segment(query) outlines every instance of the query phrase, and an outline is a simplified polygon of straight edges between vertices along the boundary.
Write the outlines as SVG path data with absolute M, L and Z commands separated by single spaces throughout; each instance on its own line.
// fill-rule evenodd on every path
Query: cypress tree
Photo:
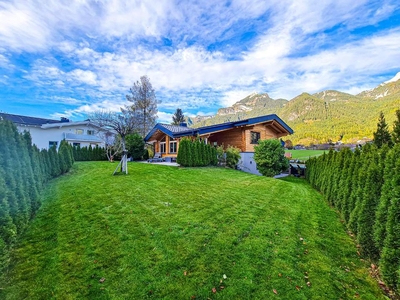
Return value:
M 358 222 L 359 215 L 362 201 L 363 197 L 363 193 L 365 185 L 365 177 L 367 173 L 369 162 L 370 164 L 372 146 L 368 144 L 363 147 L 361 155 L 359 161 L 358 165 L 357 172 L 353 178 L 357 184 L 355 188 L 352 192 L 351 195 L 350 203 L 353 207 L 350 214 L 348 226 L 352 232 L 357 234 Z
M 386 283 L 393 287 L 400 286 L 399 275 L 398 271 L 400 266 L 400 158 L 397 158 L 395 165 L 396 171 L 396 175 L 393 179 L 393 184 L 394 188 L 393 195 L 390 201 L 388 212 L 388 217 L 386 225 L 386 237 L 384 241 L 384 245 L 380 262 L 383 277 Z
M 6 184 L 4 179 L 5 175 L 4 176 L 4 172 L 0 167 L 0 237 L 4 242 L 4 243 L 9 245 L 15 241 L 17 230 L 10 215 L 9 203 L 7 197 L 8 192 Z
M 356 198 L 356 194 L 358 183 L 358 175 L 361 159 L 361 151 L 357 148 L 354 153 L 350 165 L 350 171 L 348 175 L 349 189 L 343 198 L 342 209 L 343 217 L 347 224 L 349 223 L 351 213 L 355 206 Z
M 179 147 L 177 157 L 177 163 L 181 165 L 182 166 L 186 167 L 188 166 L 187 153 L 187 142 L 188 142 L 187 138 L 182 138 L 179 144 Z
M 20 163 L 25 157 L 19 157 L 20 150 L 20 136 L 14 124 L 5 120 L 4 127 L 7 146 L 4 150 L 4 178 L 9 190 L 9 199 L 10 215 L 13 219 L 13 221 L 19 231 L 23 230 L 27 223 L 30 215 L 28 207 L 28 201 L 26 191 L 26 185 L 24 181 L 25 177 L 23 168 L 25 167 Z
M 49 153 L 50 152 L 46 149 L 42 149 L 40 152 L 40 156 L 42 161 L 43 168 L 45 180 L 46 183 L 52 176 L 52 165 Z
M 386 235 L 386 227 L 388 212 L 390 201 L 393 196 L 393 192 L 395 188 L 394 183 L 394 178 L 400 175 L 396 173 L 398 171 L 395 167 L 396 158 L 400 156 L 400 144 L 396 144 L 394 148 L 391 149 L 386 157 L 385 162 L 383 178 L 384 182 L 382 188 L 380 199 L 376 214 L 376 222 L 374 226 L 374 240 L 377 247 L 382 252 L 383 245 Z
M 351 174 L 351 171 L 350 166 L 352 161 L 353 155 L 349 148 L 342 149 L 343 153 L 343 163 L 342 170 L 339 170 L 342 174 L 339 181 L 338 182 L 336 187 L 337 195 L 336 206 L 341 213 L 341 214 L 344 220 L 344 216 L 343 212 L 345 199 L 349 196 L 351 183 L 351 179 L 349 178 L 349 174 Z
M 56 146 L 54 146 L 49 149 L 49 154 L 51 165 L 51 177 L 56 177 L 60 175 L 61 173 L 60 163 L 58 155 L 56 148 Z
M 373 237 L 373 228 L 375 221 L 375 215 L 380 195 L 380 191 L 382 182 L 382 178 L 379 173 L 379 167 L 374 160 L 371 160 L 367 171 L 364 188 L 362 192 L 357 226 L 357 239 L 363 254 L 373 259 L 377 258 L 379 253 L 375 245 Z
M 216 148 L 211 146 L 211 148 L 212 152 L 211 150 L 212 158 L 211 163 L 213 166 L 217 166 L 218 164 L 217 150 Z

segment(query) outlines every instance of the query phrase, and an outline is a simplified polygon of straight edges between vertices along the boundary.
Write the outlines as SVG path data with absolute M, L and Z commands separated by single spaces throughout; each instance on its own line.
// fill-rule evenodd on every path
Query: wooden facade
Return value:
M 154 145 L 154 149 L 155 153 L 160 153 L 164 157 L 176 157 L 179 149 L 179 142 L 182 137 L 190 137 L 194 138 L 199 137 L 208 143 L 214 146 L 219 146 L 223 145 L 224 147 L 233 146 L 238 148 L 243 152 L 254 152 L 254 147 L 260 139 L 280 138 L 293 133 L 293 130 L 275 115 L 270 115 L 244 120 L 197 128 L 190 128 L 182 126 L 177 126 L 165 124 L 157 124 L 151 132 L 146 136 L 145 141 Z

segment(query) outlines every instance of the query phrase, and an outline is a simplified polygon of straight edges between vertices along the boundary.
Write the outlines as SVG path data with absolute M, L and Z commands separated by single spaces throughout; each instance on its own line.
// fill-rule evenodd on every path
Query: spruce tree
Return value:
M 177 109 L 172 117 L 173 120 L 172 125 L 179 125 L 184 122 L 185 122 L 185 118 L 181 109 L 179 108 L 177 108 Z
M 388 129 L 388 126 L 385 119 L 383 112 L 381 112 L 379 118 L 376 132 L 373 133 L 374 140 L 374 144 L 379 148 L 380 148 L 385 144 L 389 145 L 390 146 L 392 145 L 392 141 L 391 136 Z
M 400 108 L 398 111 L 397 109 L 395 113 L 396 115 L 396 119 L 394 122 L 392 134 L 392 140 L 393 144 L 400 144 Z

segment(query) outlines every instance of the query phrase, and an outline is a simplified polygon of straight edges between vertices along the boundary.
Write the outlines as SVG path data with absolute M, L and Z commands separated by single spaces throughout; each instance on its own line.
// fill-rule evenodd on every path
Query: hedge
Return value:
M 0 144 L 2 145 L 0 155 L 0 271 L 6 266 L 9 260 L 9 255 L 10 249 L 16 240 L 18 235 L 22 233 L 27 227 L 30 221 L 35 215 L 40 205 L 40 192 L 47 181 L 68 171 L 73 164 L 72 147 L 65 141 L 61 142 L 59 152 L 54 148 L 47 150 L 40 150 L 33 144 L 29 132 L 19 133 L 16 127 L 12 122 L 4 120 L 0 120 Z

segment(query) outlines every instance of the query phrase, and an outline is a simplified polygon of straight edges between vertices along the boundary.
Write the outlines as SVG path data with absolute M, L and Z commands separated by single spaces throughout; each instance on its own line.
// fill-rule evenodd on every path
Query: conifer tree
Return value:
M 361 197 L 357 228 L 357 239 L 363 254 L 373 259 L 377 258 L 379 253 L 375 245 L 373 237 L 373 228 L 375 221 L 375 215 L 380 195 L 380 190 L 382 183 L 382 178 L 379 173 L 379 167 L 374 160 L 371 160 L 365 176 L 365 184 L 360 196 Z
M 358 222 L 359 214 L 363 197 L 363 193 L 365 184 L 365 175 L 366 177 L 369 161 L 371 158 L 371 145 L 368 144 L 363 147 L 360 157 L 358 161 L 357 171 L 354 175 L 352 179 L 356 184 L 350 196 L 349 206 L 350 212 L 348 227 L 353 233 L 357 234 Z
M 211 153 L 212 155 L 212 162 L 211 162 L 213 166 L 217 166 L 218 162 L 217 149 L 215 147 L 211 147 L 212 151 Z
M 393 179 L 394 183 L 393 182 L 394 187 L 393 196 L 390 202 L 386 227 L 386 236 L 380 262 L 382 274 L 385 282 L 391 286 L 400 288 L 400 280 L 398 271 L 400 264 L 400 158 L 397 158 L 395 166 L 396 170 L 396 175 Z
M 398 156 L 400 158 L 400 144 L 396 144 L 389 152 L 385 160 L 382 189 L 376 214 L 376 222 L 374 226 L 374 240 L 377 247 L 382 252 L 383 245 L 386 235 L 386 227 L 388 212 L 390 201 L 393 197 L 393 192 L 396 187 L 394 185 L 394 178 L 400 175 L 396 173 L 400 170 L 398 170 L 394 167 Z
M 351 180 L 348 175 L 352 173 L 351 172 L 350 166 L 352 161 L 353 155 L 349 148 L 342 149 L 343 153 L 343 163 L 342 170 L 339 170 L 342 174 L 339 181 L 338 180 L 336 188 L 337 194 L 336 206 L 341 213 L 342 217 L 345 215 L 343 215 L 344 203 L 346 198 L 349 197 L 350 188 L 351 184 Z
M 173 120 L 172 125 L 179 125 L 184 122 L 185 122 L 185 118 L 181 109 L 179 108 L 177 108 L 177 109 L 172 117 Z
M 54 146 L 49 149 L 49 154 L 51 165 L 51 177 L 56 177 L 60 175 L 61 173 L 60 163 L 58 155 L 56 148 L 56 146 Z
M 374 144 L 379 148 L 380 148 L 385 144 L 391 146 L 392 144 L 391 136 L 388 129 L 388 126 L 385 119 L 383 112 L 381 112 L 379 118 L 376 132 L 373 133 L 374 140 Z
M 15 241 L 17 230 L 10 215 L 9 203 L 7 198 L 7 193 L 8 193 L 6 184 L 4 178 L 4 172 L 0 167 L 0 237 L 5 244 L 9 245 Z
M 393 144 L 400 144 L 400 108 L 398 111 L 397 109 L 395 113 L 396 115 L 396 119 L 394 122 L 392 134 L 392 140 Z

